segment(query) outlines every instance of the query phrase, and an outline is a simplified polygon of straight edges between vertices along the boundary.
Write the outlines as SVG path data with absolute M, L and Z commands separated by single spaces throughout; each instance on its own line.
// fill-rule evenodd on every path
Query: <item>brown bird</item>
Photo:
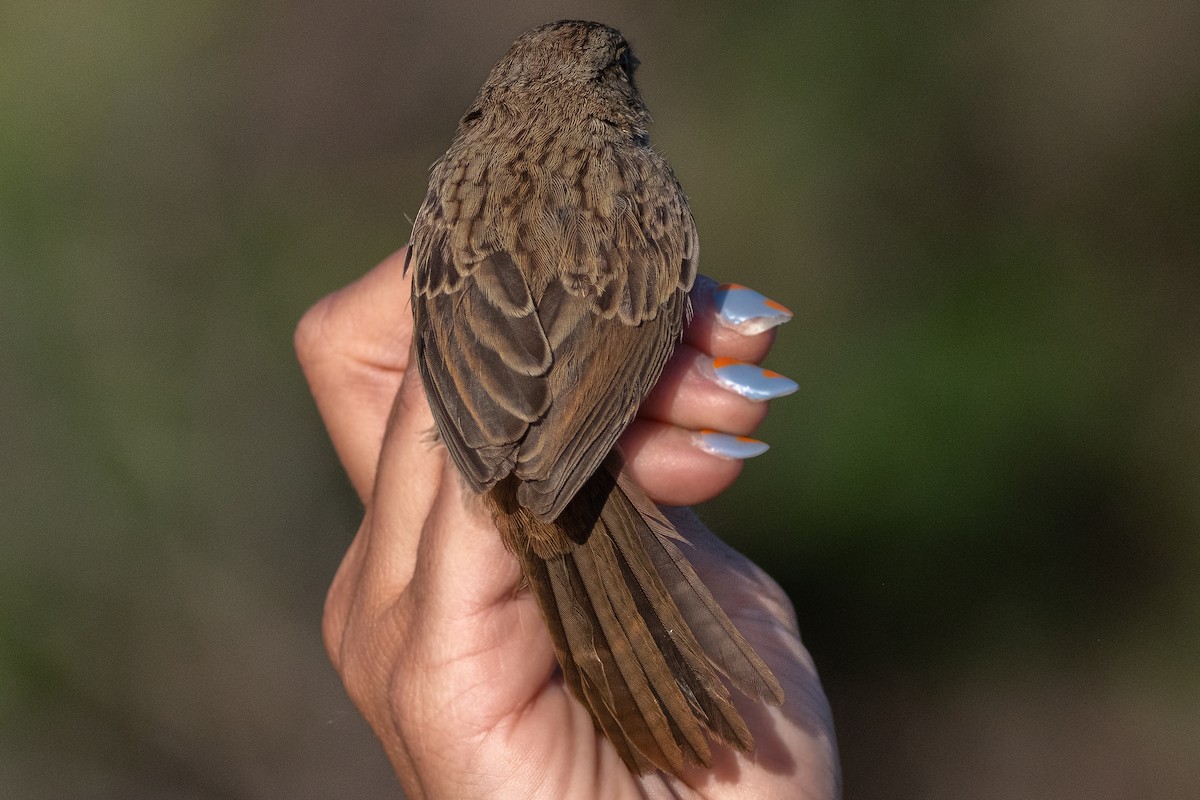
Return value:
M 547 624 L 566 683 L 633 772 L 658 768 L 678 775 L 687 762 L 712 765 L 706 733 L 743 752 L 753 749 L 752 737 L 721 677 L 750 697 L 781 704 L 784 695 L 777 680 L 723 612 L 675 543 L 683 539 L 625 471 L 615 446 L 682 336 L 698 259 L 696 228 L 681 187 L 667 163 L 648 144 L 649 115 L 633 80 L 638 62 L 618 30 L 593 22 L 565 21 L 539 27 L 519 37 L 494 69 L 462 119 L 449 150 L 432 168 L 429 189 L 414 225 L 411 243 L 416 358 L 441 439 L 469 487 L 484 497 L 507 547 L 515 554 Z

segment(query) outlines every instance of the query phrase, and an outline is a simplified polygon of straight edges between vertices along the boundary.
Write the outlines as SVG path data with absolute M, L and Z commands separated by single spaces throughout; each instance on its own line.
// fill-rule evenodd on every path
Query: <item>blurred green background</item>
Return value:
M 406 241 L 427 173 L 490 66 L 526 27 L 562 17 L 598 18 L 623 29 L 642 59 L 641 85 L 657 120 L 653 136 L 688 190 L 702 235 L 705 273 L 750 284 L 796 310 L 768 364 L 800 381 L 802 392 L 777 404 L 761 436 L 774 445 L 706 515 L 717 530 L 758 559 L 788 588 L 832 699 L 850 798 L 1200 798 L 1200 41 L 1200 6 L 1185 0 L 952 3 L 582 3 L 230 2 L 8 2 L 0 11 L 0 788 L 4 798 L 384 798 L 398 794 L 388 767 L 325 661 L 318 633 L 323 594 L 361 513 L 342 478 L 291 353 L 291 329 L 309 303 L 356 277 Z

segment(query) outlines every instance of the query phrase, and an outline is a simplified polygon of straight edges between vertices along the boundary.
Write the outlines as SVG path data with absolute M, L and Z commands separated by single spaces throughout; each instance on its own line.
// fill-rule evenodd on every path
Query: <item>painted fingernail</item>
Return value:
M 703 451 L 720 458 L 735 460 L 741 460 L 760 455 L 769 449 L 769 445 L 761 441 L 749 437 L 733 435 L 712 430 L 701 430 L 693 433 L 692 438 L 693 444 Z
M 702 371 L 724 388 L 752 401 L 765 401 L 785 396 L 797 391 L 799 384 L 776 372 L 730 358 L 719 357 L 714 359 L 702 358 L 701 363 Z
M 793 317 L 793 313 L 786 307 L 754 290 L 739 284 L 727 283 L 716 287 L 713 296 L 714 304 L 722 321 L 745 335 L 756 335 L 788 321 Z

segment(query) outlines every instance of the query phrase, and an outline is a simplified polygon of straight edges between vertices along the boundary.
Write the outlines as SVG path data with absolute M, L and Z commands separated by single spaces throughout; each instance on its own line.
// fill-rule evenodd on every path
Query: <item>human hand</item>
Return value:
M 722 543 L 684 508 L 669 512 L 678 530 L 692 543 L 684 551 L 721 605 L 779 679 L 787 696 L 782 708 L 734 699 L 757 741 L 751 756 L 715 747 L 713 769 L 691 768 L 681 781 L 659 773 L 632 776 L 561 682 L 550 641 L 533 597 L 520 587 L 520 573 L 478 500 L 465 490 L 443 448 L 433 445 L 433 422 L 419 378 L 409 365 L 412 324 L 403 249 L 355 283 L 323 299 L 307 313 L 296 331 L 296 350 L 338 455 L 365 507 L 364 520 L 335 577 L 325 604 L 325 644 L 349 694 L 379 737 L 409 797 L 588 797 L 592 796 L 837 797 L 840 781 L 830 713 L 811 660 L 800 642 L 794 612 L 778 585 L 744 557 Z M 705 452 L 737 444 L 720 436 L 697 439 L 695 431 L 708 428 L 743 437 L 760 424 L 767 409 L 713 380 L 713 358 L 758 363 L 771 347 L 773 332 L 746 335 L 719 321 L 709 282 L 693 291 L 697 314 L 658 385 L 620 441 L 628 470 L 657 502 L 680 507 L 718 495 L 738 477 L 742 461 Z

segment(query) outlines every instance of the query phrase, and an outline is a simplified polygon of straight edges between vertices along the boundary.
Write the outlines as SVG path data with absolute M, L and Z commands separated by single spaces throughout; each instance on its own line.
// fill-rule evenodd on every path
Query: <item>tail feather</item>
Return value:
M 573 657 L 568 657 L 567 653 L 574 652 L 570 642 L 574 637 L 581 646 L 580 657 L 585 658 L 583 644 L 590 632 L 581 626 L 564 624 L 554 586 L 566 586 L 571 582 L 560 575 L 553 581 L 550 576 L 549 563 L 526 550 L 523 554 L 533 557 L 521 558 L 524 573 L 547 623 L 565 681 L 588 708 L 595 722 L 614 745 L 623 761 L 633 769 L 644 771 L 648 764 L 631 737 L 624 732 L 617 718 L 623 709 L 627 713 L 637 705 L 628 701 L 623 704 L 618 696 L 607 702 L 602 696 L 600 687 L 604 685 L 590 669 L 586 677 Z M 567 630 L 577 631 L 573 637 L 568 636 Z M 597 652 L 594 662 L 598 664 L 600 656 Z
M 643 535 L 643 542 L 658 574 L 675 600 L 689 627 L 707 655 L 726 678 L 746 696 L 777 704 L 783 704 L 784 694 L 778 681 L 715 600 L 675 542 L 685 541 L 639 487 L 624 473 L 620 473 L 617 483 L 649 525 L 652 535 Z
M 648 682 L 628 640 L 622 637 L 610 606 L 602 596 L 591 602 L 579 602 L 581 598 L 589 598 L 588 577 L 575 558 L 565 557 L 548 561 L 548 571 L 559 608 L 568 602 L 583 612 L 573 625 L 566 626 L 572 656 L 582 671 L 584 694 L 590 698 L 594 716 L 610 716 L 616 724 L 614 732 L 627 739 L 633 750 L 654 764 L 666 768 L 679 764 L 683 758 L 675 741 L 660 734 L 667 721 L 662 709 L 653 702 Z M 646 724 L 629 725 L 627 720 L 644 720 Z
M 713 659 L 719 650 L 738 649 L 737 643 L 722 641 L 715 635 L 711 646 L 703 646 L 696 636 L 693 620 L 683 610 L 697 608 L 708 610 L 710 603 L 728 624 L 728 630 L 720 629 L 724 637 L 734 637 L 753 654 L 753 650 L 719 608 L 706 586 L 700 582 L 669 585 L 664 581 L 671 573 L 661 574 L 651 555 L 661 543 L 676 548 L 657 534 L 637 511 L 625 489 L 618 485 L 612 496 L 618 506 L 627 506 L 617 513 L 632 512 L 633 526 L 614 525 L 605 527 L 606 531 L 618 539 L 617 546 L 624 558 L 627 582 L 642 589 L 637 595 L 639 609 L 647 619 L 655 619 L 660 623 L 654 628 L 660 649 L 673 658 L 672 674 L 675 681 L 688 688 L 695 712 L 719 739 L 739 750 L 748 751 L 753 748 L 753 738 L 733 704 L 728 690 L 718 677 L 722 667 Z M 666 523 L 674 538 L 680 536 Z
M 641 611 L 644 605 L 636 584 L 627 578 L 627 570 L 611 538 L 593 533 L 588 546 L 578 548 L 571 554 L 583 574 L 590 577 L 588 597 L 606 621 L 605 631 L 623 671 L 635 672 L 640 686 L 644 686 L 643 705 L 652 707 L 652 712 L 643 716 L 646 721 L 655 721 L 661 713 L 663 725 L 657 729 L 659 739 L 670 738 L 670 746 L 663 751 L 672 756 L 679 754 L 679 760 L 671 759 L 671 767 L 678 772 L 685 754 L 688 761 L 709 764 L 711 757 L 702 725 L 691 711 L 691 693 L 673 677 L 679 670 L 670 650 L 664 648 L 655 631 L 661 630 L 662 621 Z
M 580 548 L 562 561 L 574 562 L 585 581 L 586 597 L 601 620 L 602 632 L 617 670 L 615 676 L 606 670 L 610 686 L 627 685 L 641 713 L 618 718 L 626 735 L 636 743 L 649 735 L 653 740 L 653 748 L 638 748 L 658 768 L 674 771 L 681 770 L 684 761 L 683 748 L 689 744 L 686 739 L 681 742 L 674 734 L 668 721 L 688 707 L 677 686 L 665 685 L 661 676 L 670 674 L 644 622 L 635 613 L 629 614 L 628 588 L 613 584 L 610 570 L 616 565 L 597 562 L 590 548 Z
M 644 494 L 613 462 L 589 481 L 556 522 L 546 522 L 519 508 L 505 486 L 493 497 L 502 534 L 519 559 L 547 623 L 565 681 L 633 772 L 642 772 L 654 767 L 679 775 L 687 762 L 711 766 L 711 752 L 705 732 L 735 749 L 750 751 L 754 738 L 732 702 L 722 674 L 749 697 L 782 703 L 782 690 L 772 674 L 721 609 L 673 541 L 683 539 Z

